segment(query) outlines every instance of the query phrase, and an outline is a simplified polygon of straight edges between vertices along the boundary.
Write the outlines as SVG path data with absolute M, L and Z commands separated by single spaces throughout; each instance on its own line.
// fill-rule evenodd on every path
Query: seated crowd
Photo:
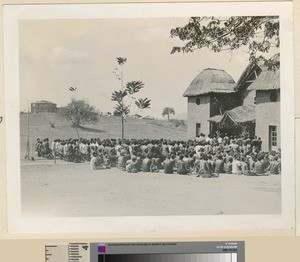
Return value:
M 251 139 L 247 136 L 206 136 L 202 134 L 193 141 L 175 141 L 163 139 L 128 139 L 124 140 L 91 138 L 92 139 L 54 139 L 50 147 L 48 138 L 41 140 L 38 137 L 35 148 L 37 156 L 42 157 L 51 158 L 56 157 L 66 161 L 78 163 L 85 162 L 90 162 L 91 169 L 106 169 L 115 167 L 130 173 L 145 172 L 149 172 L 156 173 L 161 171 L 167 174 L 177 173 L 182 175 L 191 174 L 203 177 L 218 177 L 220 173 L 224 173 L 240 175 L 259 175 L 280 174 L 281 170 L 281 157 L 280 148 L 278 151 L 264 152 L 261 149 L 262 141 L 256 138 Z

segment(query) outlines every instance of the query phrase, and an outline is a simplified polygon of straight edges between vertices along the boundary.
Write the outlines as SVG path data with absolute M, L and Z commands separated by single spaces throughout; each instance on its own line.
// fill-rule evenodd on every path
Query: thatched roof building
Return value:
M 240 90 L 243 86 L 247 88 L 249 87 L 248 91 L 249 90 L 265 90 L 280 89 L 280 72 L 279 68 L 275 69 L 270 69 L 266 66 L 262 65 L 257 65 L 257 64 L 253 62 L 248 65 L 238 80 L 236 84 L 235 89 L 236 91 Z M 280 58 L 280 54 L 275 54 L 270 60 L 274 63 L 279 62 Z M 245 83 L 249 83 L 246 86 Z
M 249 90 L 269 90 L 280 89 L 280 71 L 279 69 L 271 70 L 263 66 L 262 71 L 258 77 L 249 88 Z
M 235 82 L 233 78 L 227 73 L 223 70 L 208 68 L 207 68 L 197 75 L 195 78 L 191 83 L 183 95 L 185 97 L 196 96 L 211 93 L 234 93 Z
M 240 124 L 248 122 L 252 122 L 255 121 L 255 105 L 244 105 L 246 106 L 242 106 L 236 107 L 231 110 L 226 111 L 221 121 L 219 122 L 224 123 L 229 119 L 235 124 Z
M 234 87 L 235 91 L 239 91 L 240 89 L 244 87 L 245 88 L 249 87 L 256 78 L 258 74 L 257 71 L 260 73 L 261 70 L 259 66 L 253 62 L 251 63 L 250 63 L 242 73 L 241 75 L 237 81 L 235 88 Z M 248 81 L 246 86 L 245 83 L 246 81 Z M 251 79 L 250 81 L 248 80 Z

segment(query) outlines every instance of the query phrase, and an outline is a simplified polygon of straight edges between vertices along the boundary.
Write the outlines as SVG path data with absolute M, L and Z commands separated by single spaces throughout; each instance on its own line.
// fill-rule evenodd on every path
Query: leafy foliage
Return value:
M 127 62 L 127 58 L 118 57 L 116 58 L 119 65 L 123 65 Z
M 133 95 L 139 92 L 143 88 L 145 84 L 141 81 L 135 81 L 127 82 L 125 88 L 123 85 L 123 65 L 127 62 L 127 58 L 117 57 L 117 61 L 120 67 L 114 68 L 113 72 L 115 75 L 117 80 L 121 81 L 121 87 L 119 91 L 115 91 L 112 93 L 111 100 L 118 102 L 114 108 L 114 115 L 121 116 L 122 141 L 124 138 L 124 117 L 130 114 L 132 102 L 136 99 L 135 104 L 138 108 L 138 111 L 134 114 L 136 115 L 139 110 L 146 108 L 150 108 L 150 100 L 146 98 L 137 100 Z
M 167 116 L 168 120 L 169 122 L 170 120 L 170 115 L 172 115 L 170 114 L 175 115 L 175 110 L 173 108 L 169 107 L 164 107 L 163 110 L 162 115 L 163 117 Z
M 95 124 L 98 120 L 98 113 L 96 109 L 83 100 L 78 100 L 72 99 L 72 101 L 66 106 L 62 112 L 62 115 L 69 121 L 71 121 L 74 126 L 77 127 L 83 126 L 84 124 L 89 123 Z
M 150 104 L 151 100 L 147 98 L 143 99 L 141 98 L 136 101 L 135 102 L 136 105 L 139 109 L 140 110 L 148 108 L 150 108 Z
M 123 116 L 121 115 L 125 116 L 129 114 L 130 112 L 130 108 L 128 105 L 126 106 L 118 104 L 114 107 L 114 112 L 112 113 L 116 116 Z
M 125 91 L 132 95 L 133 94 L 138 92 L 144 87 L 144 83 L 141 81 L 130 81 L 132 82 L 128 82 L 126 85 Z
M 121 90 L 113 92 L 111 98 L 112 101 L 116 101 L 118 103 L 117 104 L 114 108 L 114 115 L 125 116 L 129 114 L 130 114 L 132 101 L 136 99 L 133 95 L 139 92 L 146 85 L 140 80 L 136 81 L 133 81 L 127 82 L 125 88 L 121 87 Z M 141 97 L 140 99 L 139 99 L 135 101 L 135 105 L 138 107 L 138 111 L 136 113 L 140 110 L 148 108 L 150 108 L 150 104 L 151 100 L 147 98 L 142 99 Z M 120 65 L 124 65 L 122 64 L 126 63 L 127 59 L 125 58 L 118 57 L 117 60 L 119 64 Z M 116 76 L 119 81 L 121 81 L 120 75 L 123 75 L 118 73 L 118 68 L 115 68 L 113 72 Z
M 262 61 L 267 64 L 269 60 L 265 58 L 265 54 L 269 52 L 273 48 L 279 48 L 280 44 L 279 33 L 279 16 L 235 16 L 224 19 L 213 17 L 191 17 L 188 23 L 182 27 L 178 27 L 171 29 L 171 37 L 180 39 L 186 43 L 182 46 L 177 46 L 173 47 L 171 54 L 178 52 L 193 52 L 198 49 L 207 48 L 213 52 L 232 51 L 240 48 L 244 46 L 248 47 L 249 58 L 250 62 L 255 62 Z M 276 66 L 279 66 L 278 62 Z
M 121 91 L 114 91 L 112 94 L 111 100 L 113 101 L 117 101 L 120 105 L 121 104 L 124 98 L 125 97 L 126 97 L 128 93 L 125 91 L 119 90 Z

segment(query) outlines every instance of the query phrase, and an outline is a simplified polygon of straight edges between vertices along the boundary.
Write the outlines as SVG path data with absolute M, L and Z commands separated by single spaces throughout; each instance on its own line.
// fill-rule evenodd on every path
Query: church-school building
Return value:
M 250 134 L 260 137 L 263 142 L 262 147 L 263 151 L 277 150 L 280 146 L 280 69 L 270 69 L 265 66 L 259 66 L 255 64 L 250 64 L 242 74 L 236 84 L 233 78 L 223 70 L 208 68 L 199 73 L 191 83 L 183 95 L 188 100 L 187 135 L 188 139 L 194 139 L 202 133 L 206 135 L 213 134 L 218 130 L 224 131 L 229 134 L 235 131 L 249 131 Z M 273 61 L 279 61 L 279 53 L 273 57 Z

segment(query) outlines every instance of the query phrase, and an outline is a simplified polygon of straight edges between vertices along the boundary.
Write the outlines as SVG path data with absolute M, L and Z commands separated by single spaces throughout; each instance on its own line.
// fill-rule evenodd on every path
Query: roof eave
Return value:
M 236 91 L 232 90 L 212 90 L 208 92 L 206 92 L 195 94 L 190 94 L 186 93 L 188 94 L 184 93 L 183 96 L 184 97 L 194 97 L 202 95 L 205 95 L 213 93 L 228 94 L 236 93 Z

